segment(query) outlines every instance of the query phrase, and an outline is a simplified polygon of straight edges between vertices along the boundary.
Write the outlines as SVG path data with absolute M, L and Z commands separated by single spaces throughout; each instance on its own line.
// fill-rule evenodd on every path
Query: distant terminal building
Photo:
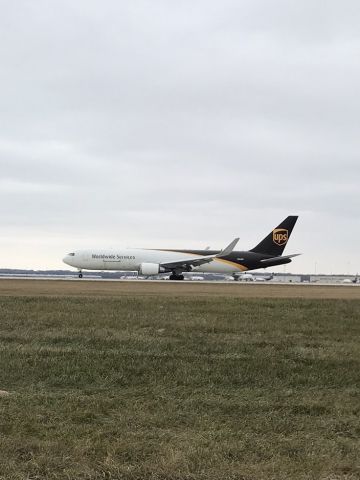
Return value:
M 274 273 L 273 281 L 277 282 L 292 283 L 317 283 L 336 284 L 340 284 L 345 283 L 348 279 L 350 284 L 355 277 L 356 276 L 350 275 L 336 275 L 314 274 L 301 274 L 279 273 Z

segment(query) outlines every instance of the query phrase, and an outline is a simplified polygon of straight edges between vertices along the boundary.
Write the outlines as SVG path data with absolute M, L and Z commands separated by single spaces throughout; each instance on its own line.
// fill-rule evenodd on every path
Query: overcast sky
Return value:
M 1 216 L 0 267 L 63 268 L 61 258 L 70 250 L 89 247 L 222 247 L 240 235 L 240 249 L 250 249 L 288 214 L 301 215 L 285 253 L 304 253 L 286 269 L 293 272 L 360 273 L 360 28 L 359 1 L 267 0 L 185 0 L 174 2 L 163 0 L 56 0 L 0 0 L 0 212 Z

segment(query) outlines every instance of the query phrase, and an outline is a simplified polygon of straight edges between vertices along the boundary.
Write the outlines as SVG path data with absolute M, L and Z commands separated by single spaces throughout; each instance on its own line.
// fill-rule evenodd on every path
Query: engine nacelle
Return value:
M 143 263 L 140 265 L 139 274 L 142 275 L 147 276 L 154 275 L 158 275 L 160 272 L 160 266 L 159 264 L 151 263 Z

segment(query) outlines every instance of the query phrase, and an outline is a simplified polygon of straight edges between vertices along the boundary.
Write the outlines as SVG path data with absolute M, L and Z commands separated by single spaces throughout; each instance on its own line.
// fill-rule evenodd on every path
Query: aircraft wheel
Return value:
M 169 280 L 173 280 L 178 281 L 184 280 L 184 275 L 178 275 L 173 273 L 173 274 L 170 275 Z
M 81 273 L 80 272 L 78 276 L 80 279 L 83 278 L 83 274 Z

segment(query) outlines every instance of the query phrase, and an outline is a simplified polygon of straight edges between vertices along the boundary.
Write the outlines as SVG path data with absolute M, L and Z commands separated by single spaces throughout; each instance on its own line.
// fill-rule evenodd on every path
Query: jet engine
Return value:
M 160 273 L 161 269 L 159 264 L 151 263 L 143 263 L 140 265 L 139 274 L 141 275 L 148 276 L 152 275 L 156 275 Z

